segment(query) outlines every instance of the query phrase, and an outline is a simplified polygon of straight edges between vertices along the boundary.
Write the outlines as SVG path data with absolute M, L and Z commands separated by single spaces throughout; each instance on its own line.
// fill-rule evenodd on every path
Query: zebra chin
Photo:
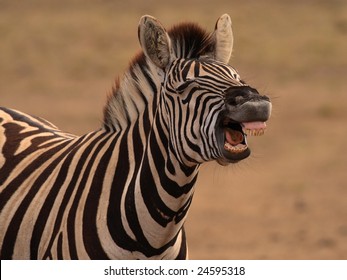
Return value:
M 220 147 L 221 153 L 222 153 L 222 157 L 216 159 L 217 162 L 221 165 L 225 166 L 229 164 L 236 163 L 237 163 L 242 160 L 245 159 L 250 156 L 251 152 L 248 146 L 241 152 L 234 152 L 230 151 L 225 148 L 225 145 L 222 146 L 224 147 Z

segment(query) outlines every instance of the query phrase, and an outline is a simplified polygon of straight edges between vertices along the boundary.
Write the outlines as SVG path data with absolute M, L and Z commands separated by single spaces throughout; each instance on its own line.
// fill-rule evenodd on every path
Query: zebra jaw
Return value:
M 229 152 L 238 154 L 243 152 L 248 149 L 247 140 L 247 136 L 260 136 L 264 134 L 266 127 L 266 122 L 255 122 L 235 123 L 228 119 L 223 121 L 225 137 L 224 149 Z

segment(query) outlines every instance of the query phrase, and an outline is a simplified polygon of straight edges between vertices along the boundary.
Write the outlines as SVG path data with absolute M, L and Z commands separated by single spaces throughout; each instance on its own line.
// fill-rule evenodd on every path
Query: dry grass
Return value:
M 347 3 L 338 0 L 328 1 L 251 1 L 138 1 L 50 1 L 38 0 L 22 1 L 0 1 L 0 105 L 14 108 L 46 118 L 64 129 L 74 133 L 81 134 L 98 127 L 106 94 L 111 87 L 114 77 L 122 73 L 133 55 L 138 51 L 137 24 L 141 15 L 150 14 L 160 19 L 167 27 L 182 20 L 192 20 L 211 30 L 217 18 L 224 13 L 229 13 L 233 20 L 235 43 L 234 57 L 231 62 L 247 81 L 273 98 L 274 113 L 265 136 L 251 140 L 253 157 L 238 165 L 227 168 L 208 163 L 203 169 L 187 224 L 191 258 L 262 259 L 347 259 L 347 198 L 345 145 L 347 113 L 346 77 L 347 61 Z

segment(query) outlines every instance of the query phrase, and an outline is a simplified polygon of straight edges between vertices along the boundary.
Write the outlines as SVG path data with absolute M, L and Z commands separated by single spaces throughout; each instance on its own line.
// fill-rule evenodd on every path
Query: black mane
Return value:
M 168 32 L 172 42 L 172 46 L 178 58 L 198 58 L 199 56 L 207 54 L 213 52 L 215 47 L 214 41 L 211 35 L 204 30 L 199 26 L 193 23 L 183 23 L 173 27 Z

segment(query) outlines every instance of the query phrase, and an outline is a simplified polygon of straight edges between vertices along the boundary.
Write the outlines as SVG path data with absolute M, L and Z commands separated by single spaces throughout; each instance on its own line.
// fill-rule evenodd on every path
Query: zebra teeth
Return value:
M 225 150 L 229 151 L 227 152 L 236 153 L 241 153 L 245 151 L 246 149 L 247 151 L 247 145 L 241 144 L 239 144 L 235 146 L 227 142 L 225 142 L 224 146 Z
M 260 129 L 256 130 L 255 130 L 248 129 L 244 130 L 244 133 L 248 136 L 262 136 L 265 132 L 265 130 L 264 129 Z
M 256 128 L 247 128 L 243 126 L 242 125 L 242 129 L 244 133 L 248 136 L 262 136 L 265 132 L 266 127 Z

